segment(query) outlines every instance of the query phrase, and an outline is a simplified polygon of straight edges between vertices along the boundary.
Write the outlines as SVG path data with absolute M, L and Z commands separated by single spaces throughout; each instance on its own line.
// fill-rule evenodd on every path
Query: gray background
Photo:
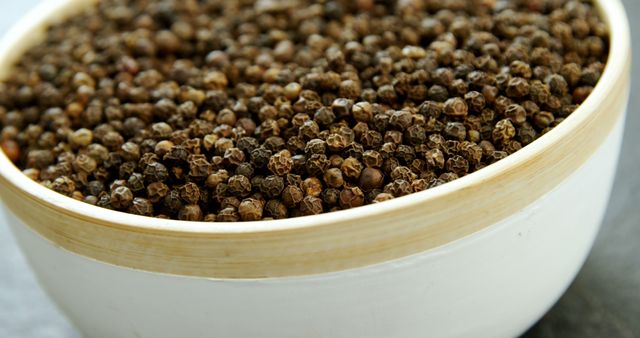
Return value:
M 583 269 L 569 290 L 548 314 L 523 337 L 529 338 L 542 337 L 554 338 L 618 337 L 624 338 L 640 337 L 640 204 L 640 177 L 638 171 L 640 164 L 640 133 L 640 99 L 637 95 L 640 75 L 638 64 L 634 61 L 632 95 L 626 129 L 625 139 L 613 194 L 603 227 L 592 253 Z M 0 224 L 0 338 L 81 338 L 39 288 L 22 255 L 18 250 L 6 224 Z M 4 34 L 10 25 L 40 0 L 15 0 L 3 2 L 0 11 L 0 35 Z M 634 44 L 634 56 L 639 55 L 640 22 L 633 17 L 640 15 L 640 0 L 624 0 L 631 20 Z

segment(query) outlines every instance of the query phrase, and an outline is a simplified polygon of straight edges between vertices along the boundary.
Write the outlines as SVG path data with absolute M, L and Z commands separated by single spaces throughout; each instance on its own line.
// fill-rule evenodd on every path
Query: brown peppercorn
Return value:
M 290 208 L 297 207 L 299 203 L 300 203 L 304 196 L 302 189 L 297 186 L 291 185 L 287 185 L 284 189 L 282 193 L 282 200 L 285 205 Z
M 108 131 L 102 138 L 102 144 L 112 151 L 114 151 L 120 148 L 124 142 L 124 138 L 118 132 L 114 131 Z
M 202 211 L 199 205 L 195 204 L 190 204 L 192 205 L 186 205 L 180 209 L 178 216 L 179 221 L 180 220 L 189 221 L 202 221 L 203 217 Z
M 425 179 L 418 179 L 411 182 L 411 185 L 413 192 L 418 192 L 423 191 L 429 188 L 429 181 Z
M 81 128 L 68 135 L 68 141 L 72 146 L 77 147 L 85 147 L 92 143 L 93 139 L 93 132 L 90 130 L 85 128 Z
M 162 163 L 158 162 L 152 162 L 147 165 L 144 169 L 143 174 L 145 181 L 149 183 L 156 182 L 163 182 L 167 180 L 169 176 L 168 170 Z
M 382 166 L 383 160 L 384 160 L 381 154 L 378 152 L 374 150 L 368 150 L 363 153 L 362 163 L 363 162 L 365 166 L 374 168 Z
M 396 158 L 399 160 L 403 163 L 407 164 L 414 160 L 415 158 L 415 151 L 413 147 L 403 144 L 398 146 L 396 151 L 395 154 Z
M 393 195 L 394 197 L 398 197 L 407 195 L 411 193 L 412 193 L 412 188 L 409 182 L 408 182 L 404 180 L 395 180 L 385 186 L 384 188 L 384 192 Z
M 125 142 L 120 148 L 120 153 L 124 161 L 137 161 L 140 157 L 140 148 L 138 144 L 131 142 Z
M 264 207 L 262 202 L 258 200 L 251 198 L 243 199 L 238 208 L 238 213 L 241 220 L 246 221 L 254 221 L 262 219 L 263 215 Z
M 330 134 L 326 139 L 326 144 L 330 151 L 337 152 L 341 151 L 342 150 L 346 147 L 347 147 L 348 141 L 343 135 L 339 134 Z
M 515 136 L 516 132 L 514 127 L 509 119 L 504 119 L 497 122 L 493 130 L 492 134 L 494 142 L 504 142 L 509 140 Z
M 337 118 L 346 117 L 351 113 L 353 105 L 353 101 L 345 98 L 337 98 L 332 102 L 331 107 L 331 108 L 334 113 Z M 361 109 L 366 109 L 366 106 L 361 106 L 361 107 L 357 109 L 363 108 Z
M 76 187 L 76 186 L 73 180 L 66 176 L 62 176 L 57 178 L 51 183 L 51 189 L 52 189 L 57 192 L 64 195 L 71 196 L 74 191 L 75 191 Z
M 154 182 L 150 184 L 146 187 L 147 193 L 147 198 L 153 203 L 157 203 L 163 199 L 169 193 L 169 189 L 167 185 L 161 182 Z
M 368 102 L 360 102 L 353 105 L 352 109 L 352 113 L 353 117 L 356 121 L 363 122 L 367 123 L 371 121 L 373 117 L 373 110 L 372 105 Z
M 83 172 L 89 174 L 94 172 L 97 168 L 97 163 L 94 159 L 89 156 L 84 154 L 81 154 L 75 158 L 73 162 L 73 167 L 76 172 Z
M 322 154 L 312 154 L 307 160 L 305 164 L 306 172 L 311 176 L 321 176 L 326 170 L 329 166 L 329 161 L 326 155 Z
M 323 212 L 323 207 L 321 198 L 315 197 L 316 196 L 306 195 L 300 203 L 300 210 L 303 215 L 315 215 L 319 214 Z
M 399 110 L 397 111 L 393 111 L 389 119 L 389 124 L 393 127 L 399 130 L 405 130 L 411 126 L 412 122 L 412 114 L 405 110 Z
M 145 216 L 153 216 L 154 209 L 152 204 L 149 200 L 139 197 L 135 197 L 133 200 L 131 205 L 127 211 L 133 214 Z
M 217 214 L 216 221 L 221 222 L 236 222 L 240 220 L 240 217 L 236 209 L 232 207 L 228 207 L 230 208 L 225 208 L 223 209 Z
M 327 186 L 333 188 L 337 188 L 341 187 L 344 183 L 344 182 L 341 170 L 338 168 L 330 168 L 325 171 L 323 178 Z
M 273 175 L 270 175 L 265 177 L 261 184 L 260 188 L 261 192 L 265 194 L 269 198 L 275 198 L 279 196 L 282 192 L 284 188 L 284 181 L 282 177 Z M 231 178 L 230 181 L 231 183 Z
M 327 126 L 334 122 L 336 117 L 334 113 L 330 108 L 326 107 L 322 107 L 315 112 L 313 119 L 317 124 L 323 126 Z
M 461 156 L 455 155 L 447 159 L 445 167 L 448 171 L 456 173 L 460 177 L 466 175 L 469 169 L 469 165 L 468 161 Z
M 356 187 L 346 187 L 340 192 L 339 205 L 345 209 L 357 207 L 363 205 L 365 200 L 364 194 L 360 188 Z
M 2 150 L 9 159 L 10 160 L 15 163 L 19 161 L 20 157 L 20 148 L 17 142 L 16 142 L 12 140 L 3 140 L 0 145 Z
M 287 174 L 292 170 L 293 166 L 293 160 L 289 151 L 287 150 L 283 150 L 270 157 L 268 164 L 268 168 L 274 175 L 283 176 Z
M 227 170 L 223 169 L 220 169 L 213 173 L 208 176 L 205 182 L 205 186 L 209 188 L 215 188 L 218 184 L 227 182 L 229 178 L 229 174 Z
M 360 97 L 362 89 L 359 83 L 355 81 L 351 80 L 345 80 L 340 83 L 338 95 L 345 98 L 350 99 L 356 99 Z
M 81 192 L 76 190 L 76 191 L 73 192 L 70 197 L 74 199 L 79 201 L 83 201 L 84 199 L 84 194 Z
M 309 140 L 317 137 L 320 132 L 320 129 L 318 125 L 315 121 L 310 120 L 305 122 L 304 122 L 302 126 L 299 128 L 299 136 L 304 138 L 305 139 Z
M 344 160 L 340 168 L 344 176 L 349 179 L 356 180 L 360 177 L 363 166 L 357 159 L 352 157 L 348 157 L 348 158 Z
M 430 170 L 434 170 L 443 169 L 445 164 L 445 160 L 444 155 L 440 149 L 432 149 L 426 152 L 425 155 L 425 161 L 427 165 L 427 166 Z
M 486 100 L 484 95 L 476 91 L 471 91 L 467 93 L 466 93 L 464 97 L 465 100 L 467 104 L 471 111 L 476 112 L 480 112 L 485 108 L 486 104 Z
M 504 151 L 493 151 L 493 153 L 492 154 L 488 156 L 490 163 L 494 163 L 503 159 L 507 157 L 508 155 L 508 153 Z
M 323 186 L 321 182 L 318 178 L 314 177 L 310 177 L 302 181 L 302 188 L 305 195 L 306 196 L 312 196 L 316 197 L 320 196 L 321 193 L 323 189 Z
M 393 180 L 404 180 L 408 182 L 411 182 L 417 178 L 417 175 L 411 171 L 412 170 L 405 166 L 397 166 L 392 170 L 390 175 Z
M 549 112 L 543 111 L 542 111 L 535 114 L 534 114 L 533 118 L 533 122 L 537 127 L 542 129 L 546 128 L 552 124 L 554 122 L 555 118 L 553 114 Z
M 284 87 L 284 94 L 287 99 L 292 100 L 298 97 L 302 89 L 302 87 L 299 83 L 293 82 L 288 84 Z
M 271 151 L 263 147 L 259 147 L 253 150 L 252 150 L 250 154 L 251 162 L 256 168 L 261 168 L 265 167 L 268 163 L 272 155 Z
M 179 189 L 180 197 L 188 204 L 197 204 L 200 199 L 200 190 L 198 186 L 196 184 L 192 182 L 188 182 L 180 187 Z
M 244 197 L 250 194 L 252 190 L 252 186 L 250 181 L 247 177 L 240 175 L 233 175 L 228 180 L 228 191 L 232 194 L 240 197 Z
M 125 209 L 131 206 L 134 197 L 132 191 L 128 187 L 124 186 L 120 186 L 112 190 L 111 194 L 111 198 L 110 202 L 113 207 L 117 209 Z
M 371 167 L 367 167 L 362 170 L 359 180 L 360 187 L 366 190 L 376 189 L 382 187 L 384 183 L 384 176 L 382 172 L 378 169 Z
M 280 201 L 276 200 L 268 200 L 264 208 L 264 210 L 268 216 L 272 217 L 274 219 L 282 219 L 287 218 L 288 214 L 288 210 L 286 206 Z
M 445 127 L 444 132 L 444 133 L 448 138 L 453 139 L 459 140 L 461 141 L 465 139 L 467 135 L 467 131 L 463 123 L 459 122 L 448 122 Z
M 513 105 L 508 106 L 506 110 L 505 111 L 505 117 L 509 119 L 513 123 L 517 125 L 520 125 L 527 121 L 527 113 L 524 107 L 520 105 L 516 104 L 511 104 Z
M 510 79 L 507 86 L 506 90 L 507 96 L 514 98 L 520 98 L 528 95 L 530 91 L 530 87 L 529 83 L 526 79 L 518 77 L 513 77 L 515 78 Z
M 54 163 L 54 157 L 53 153 L 49 150 L 32 150 L 27 153 L 27 157 L 26 162 L 28 167 L 42 170 L 43 169 L 50 165 Z
M 243 151 L 238 148 L 236 148 L 232 147 L 225 150 L 223 157 L 224 161 L 229 164 L 232 165 L 236 166 L 244 162 L 245 160 L 245 155 Z
M 447 100 L 444 104 L 444 114 L 453 117 L 465 117 L 468 113 L 468 107 L 466 102 L 460 98 L 456 97 Z
M 308 141 L 305 146 L 304 151 L 307 155 L 316 154 L 324 154 L 326 151 L 326 143 L 324 140 L 318 139 L 313 139 L 309 141 Z
M 415 146 L 424 143 L 426 139 L 426 132 L 424 128 L 420 125 L 414 124 L 406 129 L 404 133 L 404 139 L 410 144 Z
M 378 203 L 390 200 L 394 198 L 394 197 L 392 194 L 388 193 L 380 193 L 376 195 L 377 196 L 373 199 L 373 203 Z

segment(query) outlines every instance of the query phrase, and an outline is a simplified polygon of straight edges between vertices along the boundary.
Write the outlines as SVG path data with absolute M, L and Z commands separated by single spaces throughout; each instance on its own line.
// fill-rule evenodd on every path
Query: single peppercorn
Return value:
M 268 164 L 268 169 L 274 174 L 280 176 L 284 176 L 292 170 L 293 166 L 293 160 L 289 151 L 287 150 L 283 150 L 270 157 Z
M 62 176 L 57 178 L 51 183 L 51 188 L 55 191 L 64 195 L 71 196 L 71 194 L 75 191 L 76 187 L 76 186 L 73 180 L 66 176 Z
M 279 196 L 282 192 L 284 188 L 284 181 L 282 177 L 273 175 L 268 175 L 270 176 L 265 177 L 261 184 L 260 188 L 261 192 L 265 194 L 268 198 L 275 198 Z
M 70 133 L 68 137 L 68 141 L 72 146 L 77 147 L 85 147 L 92 143 L 93 137 L 93 132 L 90 130 L 85 128 L 81 128 L 71 133 Z
M 344 183 L 344 182 L 341 170 L 338 168 L 330 168 L 325 171 L 323 178 L 324 177 L 325 184 L 328 186 L 332 188 L 337 188 L 341 187 Z
M 349 157 L 344 160 L 340 168 L 344 176 L 350 179 L 357 180 L 360 176 L 361 172 L 363 168 L 362 164 L 355 158 Z
M 112 190 L 111 196 L 111 200 L 110 202 L 112 207 L 119 209 L 123 209 L 128 208 L 132 203 L 134 197 L 132 191 L 128 187 L 124 186 L 120 186 Z
M 190 204 L 192 205 L 186 205 L 180 209 L 179 213 L 178 214 L 178 219 L 180 220 L 191 221 L 202 221 L 203 217 L 202 211 L 199 205 L 195 204 Z
M 323 212 L 323 208 L 322 201 L 320 198 L 309 195 L 304 197 L 300 204 L 300 212 L 304 215 L 315 215 L 319 214 Z
M 233 175 L 228 180 L 228 184 L 227 188 L 230 193 L 241 197 L 248 196 L 252 190 L 252 186 L 250 181 L 247 177 L 240 175 Z
M 288 214 L 288 210 L 286 206 L 281 201 L 275 200 L 270 200 L 265 204 L 264 211 L 266 214 L 274 219 L 282 219 L 287 218 Z
M 507 141 L 514 137 L 516 133 L 516 130 L 509 119 L 504 119 L 497 122 L 494 129 L 492 134 L 494 142 L 502 142 Z
M 362 160 L 365 166 L 369 167 L 373 167 L 373 168 L 382 166 L 384 160 L 381 154 L 378 152 L 374 150 L 368 150 L 363 153 L 363 157 Z
M 360 206 L 364 204 L 364 194 L 360 188 L 356 187 L 346 187 L 340 192 L 339 202 L 340 206 L 345 209 L 352 208 Z
M 264 210 L 264 207 L 262 202 L 258 200 L 251 198 L 247 198 L 240 203 L 238 207 L 238 213 L 241 220 L 246 221 L 254 221 L 262 219 Z
M 321 182 L 318 178 L 314 177 L 310 177 L 302 181 L 302 188 L 305 196 L 312 196 L 316 197 L 320 195 L 323 189 L 323 186 Z
M 282 200 L 285 205 L 290 208 L 294 208 L 301 202 L 304 197 L 304 192 L 300 187 L 293 185 L 289 185 L 284 188 L 282 195 Z
M 362 189 L 369 190 L 383 187 L 384 181 L 384 176 L 382 172 L 378 169 L 370 167 L 367 167 L 362 170 L 359 180 L 359 185 Z
M 507 117 L 513 123 L 517 125 L 520 125 L 527 121 L 527 113 L 524 107 L 520 105 L 516 104 L 511 104 L 513 105 L 508 106 L 506 110 L 505 111 L 505 117 Z
M 149 200 L 139 197 L 135 197 L 132 202 L 131 206 L 129 207 L 128 212 L 133 214 L 145 216 L 153 216 L 154 209 L 152 204 Z
M 453 98 L 447 100 L 444 104 L 444 108 L 443 112 L 447 115 L 453 117 L 465 117 L 468 113 L 468 108 L 467 103 L 462 99 L 457 97 Z

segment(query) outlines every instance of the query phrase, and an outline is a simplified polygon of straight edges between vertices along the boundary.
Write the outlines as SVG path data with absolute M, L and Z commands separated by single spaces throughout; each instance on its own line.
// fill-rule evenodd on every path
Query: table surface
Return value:
M 601 233 L 589 258 L 575 281 L 566 293 L 546 316 L 522 337 L 524 338 L 553 337 L 569 338 L 610 337 L 631 338 L 640 336 L 640 252 L 640 209 L 637 202 L 640 198 L 640 176 L 637 169 L 640 165 L 640 149 L 637 145 L 640 141 L 640 97 L 632 94 L 621 159 L 611 200 Z M 80 338 L 80 336 L 40 289 L 5 224 L 0 224 L 0 337 L 11 338 Z M 40 0 L 21 0 L 3 4 L 0 13 L 0 35 L 5 33 L 9 26 Z M 623 0 L 631 17 L 640 14 L 640 0 Z M 635 42 L 640 41 L 640 22 L 632 19 L 631 26 Z M 634 61 L 633 80 L 640 78 L 639 65 Z M 640 55 L 639 44 L 635 43 L 633 51 L 635 56 Z M 632 93 L 637 93 L 639 82 L 634 81 Z

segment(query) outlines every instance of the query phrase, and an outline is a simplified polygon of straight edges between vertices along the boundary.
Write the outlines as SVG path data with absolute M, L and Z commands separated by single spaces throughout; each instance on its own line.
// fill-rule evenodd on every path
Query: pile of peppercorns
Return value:
M 244 221 L 312 215 L 384 201 L 444 184 L 500 160 L 522 148 L 561 122 L 588 96 L 600 78 L 608 52 L 608 32 L 592 3 L 585 0 L 254 0 L 102 0 L 95 7 L 49 28 L 45 42 L 30 49 L 0 87 L 1 148 L 29 177 L 58 192 L 93 205 L 141 215 L 196 221 Z

